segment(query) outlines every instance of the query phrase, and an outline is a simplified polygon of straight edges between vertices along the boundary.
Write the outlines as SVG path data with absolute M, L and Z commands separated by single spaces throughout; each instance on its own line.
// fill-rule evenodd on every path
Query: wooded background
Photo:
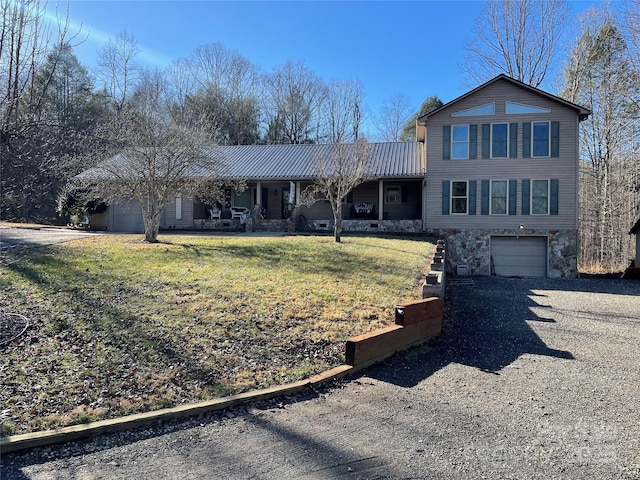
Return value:
M 443 104 L 431 91 L 422 106 L 413 106 L 402 93 L 391 92 L 378 112 L 371 112 L 364 103 L 365 86 L 357 78 L 325 81 L 302 62 L 286 62 L 267 73 L 241 54 L 218 43 L 201 46 L 188 57 L 177 59 L 164 71 L 145 69 L 138 60 L 139 50 L 133 35 L 122 32 L 99 52 L 99 70 L 92 76 L 74 54 L 74 46 L 82 41 L 78 32 L 69 31 L 68 17 L 53 23 L 45 15 L 44 4 L 35 0 L 20 2 L 0 0 L 0 220 L 60 223 L 56 210 L 57 200 L 70 178 L 133 140 L 112 127 L 135 118 L 142 128 L 152 115 L 185 126 L 207 126 L 203 138 L 212 144 L 301 143 L 344 143 L 363 139 L 365 122 L 369 141 L 413 140 L 416 117 Z M 461 69 L 472 88 L 502 72 L 592 110 L 592 115 L 581 125 L 579 211 L 580 246 L 579 261 L 581 269 L 612 271 L 625 268 L 634 255 L 632 239 L 628 232 L 640 207 L 639 110 L 640 0 L 600 4 L 576 19 L 565 1 L 552 0 L 487 1 L 470 36 Z

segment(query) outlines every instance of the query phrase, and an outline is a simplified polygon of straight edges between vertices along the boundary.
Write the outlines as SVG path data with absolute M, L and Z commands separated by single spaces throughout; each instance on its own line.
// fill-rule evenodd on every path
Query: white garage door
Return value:
M 547 237 L 528 237 L 524 236 L 516 237 L 505 237 L 493 236 L 491 239 L 491 251 L 494 273 L 499 276 L 545 277 L 547 272 Z

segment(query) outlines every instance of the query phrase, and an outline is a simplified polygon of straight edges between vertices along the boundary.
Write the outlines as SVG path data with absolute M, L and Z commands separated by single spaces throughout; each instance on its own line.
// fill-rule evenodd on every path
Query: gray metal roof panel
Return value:
M 228 161 L 227 175 L 233 178 L 242 178 L 252 180 L 285 179 L 310 179 L 314 177 L 313 164 L 315 158 L 329 154 L 334 145 L 328 144 L 304 144 L 302 145 L 267 145 L 227 146 L 211 147 L 212 154 L 217 149 Z M 377 168 L 373 175 L 377 177 L 386 177 L 421 176 L 422 172 L 420 167 L 419 146 L 418 142 L 386 142 L 382 143 L 371 143 L 370 158 L 378 160 L 376 164 Z
M 299 180 L 312 179 L 315 175 L 313 168 L 314 160 L 321 156 L 330 154 L 334 144 L 303 144 L 301 145 L 255 145 L 233 146 L 212 146 L 204 149 L 206 160 L 193 166 L 189 174 L 195 177 L 202 176 L 214 176 L 218 178 L 240 179 L 257 181 L 264 180 Z M 418 142 L 383 142 L 369 144 L 371 147 L 370 156 L 377 168 L 370 174 L 377 178 L 419 177 L 423 175 L 420 165 L 420 147 Z M 126 162 L 126 156 L 119 154 L 106 160 L 103 164 Z M 105 175 L 105 171 L 98 166 L 83 173 L 81 177 L 101 171 L 97 176 Z M 220 160 L 221 167 L 216 168 L 216 162 L 210 161 L 217 158 Z

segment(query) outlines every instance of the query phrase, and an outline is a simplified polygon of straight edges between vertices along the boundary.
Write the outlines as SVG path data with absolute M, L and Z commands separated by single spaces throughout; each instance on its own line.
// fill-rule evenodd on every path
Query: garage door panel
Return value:
M 120 232 L 140 233 L 145 231 L 142 219 L 142 210 L 139 204 L 132 201 L 114 205 L 114 220 L 113 231 Z
M 542 277 L 546 276 L 547 252 L 547 241 L 546 237 L 492 237 L 491 242 L 491 251 L 494 273 L 499 276 L 513 276 Z

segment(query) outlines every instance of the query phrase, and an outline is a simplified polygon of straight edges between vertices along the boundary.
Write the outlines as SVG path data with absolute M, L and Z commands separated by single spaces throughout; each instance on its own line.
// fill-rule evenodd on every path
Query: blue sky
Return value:
M 416 109 L 427 96 L 437 95 L 446 103 L 468 90 L 460 67 L 475 19 L 482 6 L 481 1 L 260 1 L 140 1 L 70 0 L 69 9 L 73 27 L 82 24 L 82 32 L 89 38 L 74 49 L 81 62 L 91 70 L 95 68 L 97 53 L 108 39 L 123 31 L 134 35 L 142 51 L 141 58 L 147 65 L 163 67 L 173 59 L 188 56 L 200 45 L 219 42 L 226 47 L 237 51 L 265 71 L 289 60 L 300 60 L 327 81 L 333 78 L 359 78 L 365 87 L 366 102 L 375 114 L 383 100 L 395 94 L 402 94 L 410 98 Z M 576 15 L 595 2 L 573 1 L 571 5 Z

